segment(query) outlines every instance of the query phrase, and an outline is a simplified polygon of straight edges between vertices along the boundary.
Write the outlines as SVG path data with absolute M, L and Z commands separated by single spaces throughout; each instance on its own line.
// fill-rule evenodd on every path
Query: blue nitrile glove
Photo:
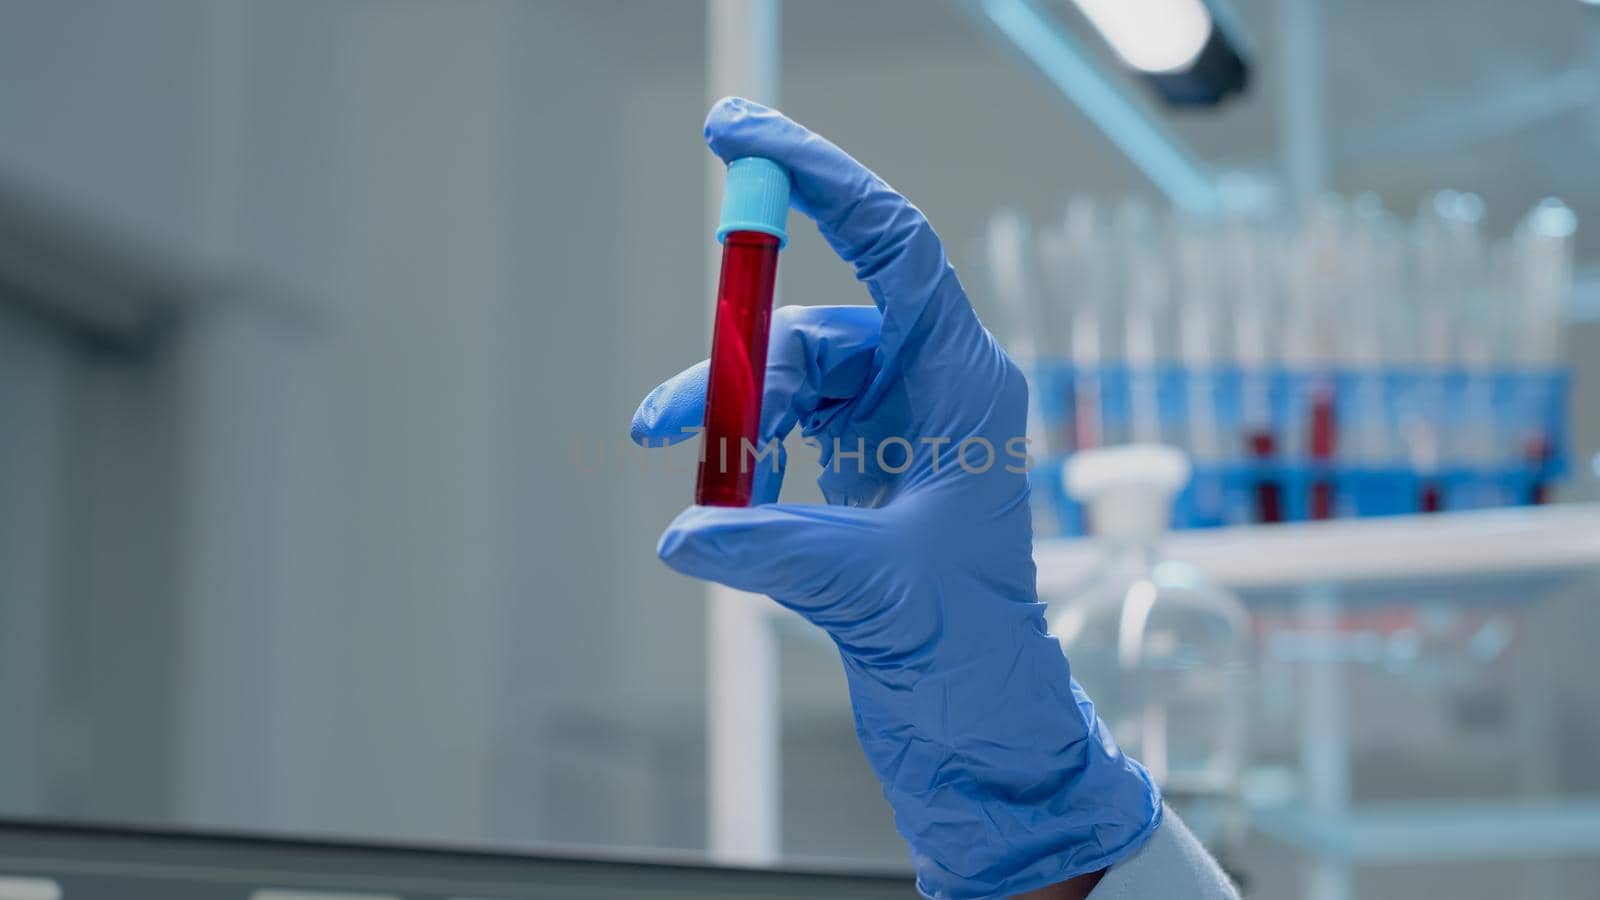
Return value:
M 1075 682 L 1037 598 L 1022 442 L 1028 392 L 1022 375 L 977 319 L 938 238 L 920 211 L 839 148 L 774 111 L 748 101 L 728 98 L 712 108 L 704 129 L 710 148 L 725 160 L 751 155 L 771 158 L 791 171 L 793 207 L 815 220 L 823 236 L 866 285 L 877 307 L 784 307 L 774 314 L 764 396 L 761 440 L 781 439 L 797 425 L 824 445 L 821 487 L 831 506 L 774 504 L 781 475 L 763 474 L 752 509 L 690 507 L 672 523 L 659 542 L 660 557 L 678 572 L 769 596 L 823 628 L 836 641 L 846 671 L 859 739 L 910 845 L 921 891 L 936 898 L 990 897 L 1022 892 L 1106 868 L 1141 847 L 1162 818 L 1159 792 L 1140 765 L 1122 754 Z M 679 441 L 702 423 L 707 369 L 702 362 L 647 395 L 632 422 L 635 441 Z

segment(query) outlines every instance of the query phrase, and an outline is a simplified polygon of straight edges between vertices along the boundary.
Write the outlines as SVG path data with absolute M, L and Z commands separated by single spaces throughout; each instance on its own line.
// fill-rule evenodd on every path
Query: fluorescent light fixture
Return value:
M 982 0 L 981 9 L 999 31 L 1093 122 L 1176 206 L 1202 219 L 1214 215 L 1219 208 L 1215 182 L 1179 141 L 1113 84 L 1074 40 L 1037 10 L 1031 0 Z
M 1147 73 L 1171 73 L 1186 70 L 1196 61 L 1210 38 L 1214 26 L 1211 15 L 1202 0 L 1074 0 L 1075 4 L 1127 64 Z

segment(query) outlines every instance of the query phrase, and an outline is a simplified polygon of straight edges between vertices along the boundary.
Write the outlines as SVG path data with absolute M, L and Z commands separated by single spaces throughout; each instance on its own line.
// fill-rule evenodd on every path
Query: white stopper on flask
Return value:
M 1170 528 L 1173 500 L 1190 479 L 1191 468 L 1188 458 L 1181 450 L 1164 444 L 1142 443 L 1089 449 L 1075 453 L 1065 462 L 1065 482 L 1068 493 L 1087 507 L 1091 532 L 1098 536 L 1123 540 L 1154 541 Z

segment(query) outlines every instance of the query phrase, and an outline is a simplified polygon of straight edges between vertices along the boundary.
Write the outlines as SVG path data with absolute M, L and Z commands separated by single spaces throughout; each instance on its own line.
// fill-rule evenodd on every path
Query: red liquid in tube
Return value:
M 1254 486 L 1256 521 L 1264 523 L 1276 523 L 1284 521 L 1280 486 L 1276 481 L 1268 479 L 1260 479 Z M 1255 430 L 1249 434 L 1249 446 L 1250 456 L 1258 461 L 1269 462 L 1275 454 L 1275 438 L 1269 430 Z
M 1543 473 L 1553 457 L 1553 446 L 1548 437 L 1542 434 L 1535 434 L 1524 442 L 1524 458 L 1529 467 L 1540 474 L 1529 490 L 1528 502 L 1534 505 L 1543 505 L 1549 502 L 1550 486 Z
M 757 445 L 774 288 L 780 244 L 779 237 L 760 232 L 738 230 L 725 235 L 717 295 L 702 448 L 694 502 L 701 505 L 740 507 L 749 506 L 756 466 L 772 466 L 771 457 L 758 457 L 766 448 Z
M 1313 393 L 1310 438 L 1311 457 L 1316 464 L 1330 464 L 1335 452 L 1337 423 L 1332 385 L 1324 383 L 1316 386 Z M 1312 483 L 1309 507 L 1309 517 L 1314 520 L 1333 519 L 1334 507 L 1334 486 L 1329 480 L 1320 477 Z
M 1434 513 L 1439 512 L 1443 509 L 1442 498 L 1442 490 L 1438 485 L 1430 483 L 1424 485 L 1421 490 L 1419 500 L 1419 510 L 1424 513 Z

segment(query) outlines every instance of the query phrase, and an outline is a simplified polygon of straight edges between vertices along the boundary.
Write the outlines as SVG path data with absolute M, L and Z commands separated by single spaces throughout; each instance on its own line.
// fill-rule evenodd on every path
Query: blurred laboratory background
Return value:
M 1148 758 L 1249 898 L 1585 897 L 1600 880 L 1600 661 L 1600 275 L 1600 5 L 1576 0 L 789 0 L 0 0 L 0 819 L 504 849 L 560 847 L 828 871 L 909 873 L 906 851 L 857 744 L 835 649 L 786 615 L 670 573 L 654 556 L 656 536 L 693 495 L 690 459 L 631 449 L 627 421 L 646 390 L 706 355 L 719 172 L 700 136 L 710 100 L 731 92 L 774 103 L 874 168 L 930 216 L 986 323 L 1031 374 L 1040 591 L 1064 640 L 1088 642 L 1081 674 L 1121 738 Z M 1165 559 L 1143 580 L 1184 610 L 1144 663 L 1182 671 L 1093 674 L 1094 625 L 1126 597 L 1085 513 L 1101 486 L 1073 490 L 1062 464 L 1079 452 L 1136 441 L 1185 451 L 1143 463 L 1174 506 L 1140 537 Z M 780 271 L 780 303 L 870 303 L 816 232 L 796 217 Z M 1141 689 L 1171 705 L 1172 719 L 1116 722 Z M 804 458 L 791 464 L 786 497 L 817 500 Z M 1183 713 L 1203 707 L 1227 732 L 1202 734 Z M 8 855 L 0 876 L 32 877 Z

